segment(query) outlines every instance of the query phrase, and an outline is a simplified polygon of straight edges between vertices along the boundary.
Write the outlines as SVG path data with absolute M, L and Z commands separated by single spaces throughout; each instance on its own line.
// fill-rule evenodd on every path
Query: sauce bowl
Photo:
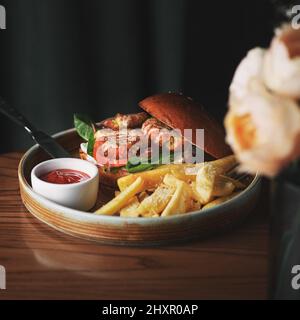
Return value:
M 99 185 L 99 175 L 97 167 L 93 164 L 83 160 L 74 158 L 56 158 L 58 159 L 53 159 L 42 162 L 34 167 L 31 172 L 31 181 L 33 190 L 44 197 L 57 203 L 69 208 L 86 211 L 91 209 L 96 203 Z M 50 183 L 43 180 L 40 177 L 56 169 L 68 169 L 80 171 L 87 174 L 90 177 L 85 180 L 76 183 L 64 184 Z

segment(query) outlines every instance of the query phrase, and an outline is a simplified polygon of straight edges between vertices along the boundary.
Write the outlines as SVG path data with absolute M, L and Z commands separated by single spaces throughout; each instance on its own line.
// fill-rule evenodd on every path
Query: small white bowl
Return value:
M 99 175 L 98 168 L 93 164 L 84 160 L 73 158 L 58 158 L 42 162 L 34 167 L 31 172 L 31 183 L 34 191 L 48 199 L 67 207 L 79 210 L 86 211 L 92 208 L 96 203 L 99 185 Z M 78 183 L 66 184 L 59 184 L 51 183 L 41 180 L 40 177 L 56 169 L 71 169 L 80 171 L 87 174 L 91 177 Z

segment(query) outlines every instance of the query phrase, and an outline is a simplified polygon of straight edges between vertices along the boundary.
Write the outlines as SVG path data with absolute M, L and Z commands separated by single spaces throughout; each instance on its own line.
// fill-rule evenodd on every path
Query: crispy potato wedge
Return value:
M 192 175 L 185 175 L 184 173 L 186 168 L 196 167 L 190 164 L 171 164 L 169 165 L 163 165 L 156 169 L 148 171 L 132 174 L 119 178 L 117 182 L 120 190 L 123 191 L 137 179 L 137 177 L 141 177 L 144 181 L 144 186 L 143 190 L 147 190 L 156 188 L 162 181 L 166 174 L 180 175 L 181 179 L 185 181 L 192 179 L 195 180 L 196 178 L 196 174 Z
M 128 204 L 120 210 L 120 216 L 123 217 L 137 217 L 139 216 L 138 212 L 138 208 L 140 204 L 139 200 L 138 200 L 137 196 L 134 196 L 133 198 L 129 200 Z
M 201 203 L 199 204 L 205 205 L 209 199 L 210 202 L 211 201 L 216 197 L 220 197 L 230 195 L 236 189 L 241 189 L 236 187 L 241 185 L 237 183 L 237 184 L 234 183 L 235 181 L 228 180 L 227 177 L 223 179 L 222 175 L 215 178 L 215 182 L 211 187 L 208 199 L 203 196 L 204 191 L 203 189 L 201 193 L 197 191 L 196 183 L 194 181 L 191 185 L 192 193 L 193 191 L 192 197 L 195 201 Z
M 196 202 L 202 203 L 200 204 L 202 205 L 204 204 L 204 202 L 200 194 L 198 193 L 196 185 L 196 182 L 192 182 L 191 185 L 192 195 L 192 199 Z
M 154 192 L 154 193 L 143 200 L 140 204 L 138 208 L 138 213 L 143 216 L 156 216 L 160 214 L 162 212 L 169 202 L 172 196 L 175 191 L 175 188 L 161 184 Z
M 107 203 L 95 212 L 96 214 L 111 215 L 112 215 L 120 211 L 128 202 L 131 198 L 132 198 L 143 189 L 144 182 L 142 178 L 138 177 L 130 186 L 123 191 L 119 193 L 116 197 Z
M 164 178 L 163 182 L 167 185 L 172 186 L 177 188 L 179 186 L 183 185 L 183 192 L 181 201 L 184 201 L 185 208 L 186 212 L 190 210 L 193 204 L 193 192 L 191 186 L 191 185 L 186 182 L 181 180 L 170 174 L 167 174 Z
M 218 180 L 219 176 L 224 174 L 235 166 L 237 162 L 234 156 L 229 156 L 227 157 L 210 162 L 206 163 L 199 168 L 196 179 L 195 189 L 200 202 L 203 204 L 206 204 L 211 201 L 215 195 L 219 195 L 223 192 L 228 195 L 229 190 L 233 188 L 231 192 L 234 190 L 232 182 L 228 181 L 223 181 L 223 187 L 224 188 L 220 188 L 220 184 L 222 185 L 220 182 L 218 187 Z
M 214 188 L 215 182 L 217 175 L 216 171 L 207 164 L 201 168 L 197 174 L 195 187 L 196 189 L 195 190 L 199 198 L 199 201 L 203 204 L 205 204 L 211 201 L 213 196 L 212 197 L 212 192 Z
M 215 181 L 212 192 L 212 196 L 217 197 L 227 196 L 231 194 L 235 189 L 235 184 L 227 179 L 221 176 L 217 176 L 215 179 Z
M 246 188 L 246 185 L 242 182 L 238 180 L 234 179 L 232 179 L 232 178 L 225 175 L 220 175 L 220 177 L 224 178 L 224 179 L 229 181 L 233 183 L 235 185 L 236 189 L 240 189 L 242 190 Z
M 214 207 L 223 203 L 231 199 L 236 196 L 236 195 L 240 193 L 241 192 L 235 192 L 231 194 L 231 195 L 218 198 L 210 202 L 204 206 L 203 205 L 202 210 Z

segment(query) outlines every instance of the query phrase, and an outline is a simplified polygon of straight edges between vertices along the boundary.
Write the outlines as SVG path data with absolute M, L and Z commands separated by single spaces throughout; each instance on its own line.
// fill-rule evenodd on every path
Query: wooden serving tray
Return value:
M 161 218 L 123 218 L 115 216 L 101 216 L 64 207 L 46 199 L 33 191 L 31 187 L 30 174 L 33 167 L 40 162 L 48 159 L 47 154 L 36 145 L 26 152 L 19 164 L 18 173 L 22 201 L 31 214 L 50 226 L 65 233 L 82 238 L 100 242 L 122 245 L 159 245 L 174 242 L 189 240 L 195 238 L 204 237 L 231 229 L 245 219 L 257 202 L 261 184 L 261 180 L 257 175 L 245 190 L 232 199 L 216 207 L 201 211 Z M 58 142 L 71 153 L 78 155 L 79 145 L 81 141 L 74 129 L 70 129 L 54 135 Z M 104 186 L 100 186 L 98 206 L 107 201 L 113 196 L 114 191 Z

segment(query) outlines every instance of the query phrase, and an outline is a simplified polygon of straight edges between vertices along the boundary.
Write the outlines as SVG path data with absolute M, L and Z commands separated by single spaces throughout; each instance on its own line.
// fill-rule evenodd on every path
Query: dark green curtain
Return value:
M 7 30 L 0 30 L 0 95 L 23 113 L 39 128 L 51 134 L 72 126 L 72 114 L 76 112 L 87 113 L 97 121 L 118 112 L 133 112 L 138 110 L 137 101 L 156 92 L 179 91 L 196 99 L 221 121 L 226 111 L 227 91 L 236 65 L 250 47 L 261 45 L 267 45 L 271 35 L 273 26 L 271 21 L 272 9 L 268 1 L 227 1 L 171 0 L 1 0 L 0 4 L 5 6 L 7 15 Z M 32 142 L 22 129 L 9 122 L 0 115 L 0 131 L 1 137 L 0 152 L 26 149 Z

